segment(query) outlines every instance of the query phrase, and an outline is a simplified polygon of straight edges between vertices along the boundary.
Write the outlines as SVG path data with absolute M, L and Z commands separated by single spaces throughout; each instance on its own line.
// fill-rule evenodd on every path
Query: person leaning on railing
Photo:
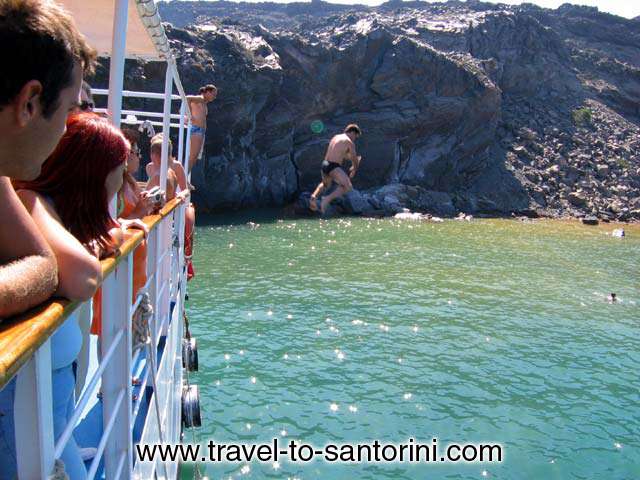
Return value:
M 122 133 L 132 146 L 127 161 L 127 166 L 123 176 L 123 183 L 117 195 L 118 222 L 125 232 L 124 237 L 125 241 L 131 234 L 128 229 L 137 228 L 145 232 L 145 237 L 148 233 L 148 229 L 141 219 L 162 207 L 162 202 L 158 202 L 139 187 L 134 175 L 138 169 L 140 152 L 138 144 L 139 140 L 139 132 L 130 128 L 123 127 Z M 132 303 L 134 302 L 138 292 L 147 282 L 147 244 L 145 239 L 135 250 L 133 254 L 133 294 Z M 102 293 L 101 288 L 94 297 L 93 310 L 93 319 L 91 327 L 91 334 L 101 335 L 102 325 Z
M 172 157 L 172 152 L 173 148 L 171 140 L 168 140 L 168 162 L 166 192 L 166 200 L 169 201 L 176 197 L 180 190 L 185 190 L 181 185 L 186 185 L 186 176 L 183 166 Z M 163 134 L 159 133 L 151 139 L 150 150 L 150 156 L 151 160 L 146 166 L 146 172 L 148 176 L 148 181 L 146 187 L 148 191 L 160 185 L 161 154 L 163 138 Z
M 15 186 L 20 197 L 53 250 L 59 265 L 59 294 L 73 300 L 88 300 L 94 295 L 101 280 L 101 268 L 98 258 L 104 252 L 111 252 L 117 247 L 113 240 L 113 231 L 121 228 L 109 214 L 109 202 L 120 189 L 130 149 L 129 143 L 118 129 L 106 121 L 92 114 L 80 114 L 69 118 L 66 132 L 54 152 L 46 161 L 38 178 L 30 182 L 17 182 Z M 52 340 L 54 436 L 57 440 L 64 430 L 73 411 L 75 380 L 72 365 L 79 353 L 83 340 L 76 316 L 72 314 L 54 334 Z M 79 448 L 72 437 L 63 452 L 61 459 L 71 480 L 84 480 L 86 472 Z
M 78 102 L 82 74 L 91 72 L 95 64 L 96 54 L 76 28 L 71 17 L 55 3 L 33 0 L 0 1 L 0 56 L 4 65 L 0 86 L 0 317 L 14 315 L 46 300 L 58 287 L 58 269 L 53 252 L 13 190 L 8 177 L 18 180 L 32 180 L 40 174 L 42 164 L 53 150 L 64 132 L 67 114 Z M 16 474 L 16 459 L 13 409 L 15 386 L 15 377 L 0 393 L 0 480 L 14 479 Z
M 94 69 L 95 53 L 76 29 L 71 18 L 54 3 L 31 0 L 0 1 L 0 57 L 3 63 L 0 85 L 0 319 L 20 313 L 46 300 L 57 288 L 57 266 L 53 254 L 12 189 L 9 179 L 30 180 L 39 174 L 41 165 L 54 148 L 63 132 L 67 113 L 77 104 L 82 73 Z
M 167 177 L 167 200 L 171 200 L 175 196 L 186 198 L 189 193 L 189 186 L 185 170 L 181 163 L 174 159 L 171 154 L 172 148 L 172 143 L 170 139 L 168 143 L 169 155 Z M 147 185 L 147 189 L 159 185 L 160 177 L 162 137 L 162 132 L 152 137 L 150 150 L 151 156 L 151 162 L 147 165 L 146 169 L 149 179 Z M 195 207 L 190 203 L 185 212 L 185 252 L 187 268 L 187 277 L 189 281 L 195 274 L 191 260 L 193 244 L 193 238 L 195 222 Z M 174 193 L 169 197 L 170 191 Z

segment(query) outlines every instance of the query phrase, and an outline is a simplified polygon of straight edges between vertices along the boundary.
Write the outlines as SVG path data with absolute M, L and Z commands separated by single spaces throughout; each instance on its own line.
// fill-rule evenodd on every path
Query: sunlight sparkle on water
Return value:
M 455 478 L 517 480 L 526 472 L 540 472 L 539 478 L 610 478 L 612 470 L 626 478 L 637 461 L 637 440 L 624 426 L 636 406 L 626 401 L 637 395 L 635 367 L 640 296 L 634 282 L 639 267 L 640 229 L 622 243 L 579 225 L 541 221 L 537 226 L 492 219 L 469 223 L 422 224 L 354 218 L 352 229 L 338 219 L 303 219 L 292 229 L 289 222 L 265 222 L 255 231 L 246 225 L 212 230 L 207 223 L 197 226 L 199 245 L 193 255 L 199 275 L 193 280 L 188 307 L 195 334 L 207 348 L 210 368 L 193 375 L 201 386 L 201 401 L 205 401 L 202 439 L 217 436 L 226 417 L 231 442 L 265 441 L 270 434 L 284 443 L 296 437 L 314 444 L 367 440 L 373 432 L 385 438 L 406 438 L 418 424 L 443 438 L 496 441 L 509 446 L 510 461 L 500 465 L 448 466 L 445 475 Z M 298 469 L 283 461 L 274 469 L 274 457 L 268 464 L 207 465 L 211 479 L 280 478 L 302 476 L 304 480 L 341 480 L 344 474 L 321 461 Z M 372 473 L 366 465 L 352 465 L 347 477 L 395 480 L 403 474 L 413 479 L 433 475 L 427 466 L 417 465 L 408 473 L 385 467 Z M 503 429 L 495 439 L 495 420 L 505 413 L 504 405 L 512 405 L 525 428 Z M 563 429 L 580 432 L 578 436 L 560 435 L 547 413 L 555 408 L 562 413 Z M 589 415 L 574 401 L 577 388 L 589 397 Z M 606 298 L 612 290 L 625 302 L 609 305 Z M 563 374 L 569 368 L 573 379 L 570 385 Z M 509 375 L 485 375 L 492 371 L 507 371 Z M 340 249 L 326 242 L 340 239 Z M 592 462 L 592 451 L 598 451 L 598 462 Z M 571 450 L 570 456 L 553 457 Z M 243 465 L 252 470 L 241 475 Z M 553 449 L 545 440 L 553 437 Z

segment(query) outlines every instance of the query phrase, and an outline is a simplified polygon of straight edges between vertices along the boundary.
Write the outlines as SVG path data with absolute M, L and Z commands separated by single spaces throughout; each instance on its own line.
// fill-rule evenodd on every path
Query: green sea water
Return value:
M 489 220 L 466 222 L 425 223 L 387 219 L 276 220 L 255 215 L 248 217 L 198 217 L 194 261 L 197 277 L 190 283 L 188 313 L 199 346 L 200 372 L 190 376 L 200 387 L 203 427 L 185 434 L 185 440 L 253 443 L 296 440 L 320 447 L 327 443 L 406 442 L 410 437 L 428 444 L 437 437 L 441 454 L 448 443 L 500 443 L 503 448 L 503 463 L 443 464 L 335 464 L 317 460 L 309 464 L 291 463 L 201 464 L 198 469 L 212 479 L 549 479 L 640 479 L 640 229 L 626 226 L 627 238 L 612 238 L 613 225 L 586 227 L 574 222 Z M 192 478 L 193 464 L 183 467 L 183 478 Z M 612 291 L 621 301 L 611 305 L 605 299 Z

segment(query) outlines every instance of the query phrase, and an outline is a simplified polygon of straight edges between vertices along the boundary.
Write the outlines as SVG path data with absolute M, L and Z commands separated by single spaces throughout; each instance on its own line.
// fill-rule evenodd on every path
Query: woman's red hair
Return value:
M 82 243 L 87 247 L 94 239 L 103 250 L 110 246 L 109 229 L 117 225 L 110 215 L 105 184 L 108 174 L 128 159 L 130 144 L 119 130 L 105 120 L 92 113 L 71 116 L 67 121 L 67 129 L 54 151 L 45 162 L 38 178 L 28 182 L 15 182 L 16 189 L 28 189 L 46 196 L 52 200 L 64 226 Z

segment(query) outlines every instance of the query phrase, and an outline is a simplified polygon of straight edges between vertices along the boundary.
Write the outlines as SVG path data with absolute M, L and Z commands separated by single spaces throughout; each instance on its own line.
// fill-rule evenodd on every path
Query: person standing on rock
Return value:
M 344 133 L 336 135 L 331 139 L 323 162 L 321 168 L 321 181 L 311 196 L 310 201 L 310 209 L 314 211 L 318 210 L 317 199 L 324 189 L 328 188 L 335 182 L 337 187 L 333 192 L 323 198 L 320 205 L 320 212 L 324 214 L 328 205 L 334 199 L 344 195 L 352 190 L 352 184 L 350 179 L 353 179 L 360 165 L 361 157 L 356 155 L 355 141 L 363 134 L 357 124 L 350 124 L 344 129 Z M 343 167 L 344 160 L 350 160 L 352 164 L 348 176 Z
M 214 85 L 208 84 L 199 89 L 199 95 L 191 96 L 186 96 L 192 119 L 190 131 L 190 144 L 189 167 L 190 172 L 200 156 L 204 142 L 204 138 L 206 129 L 206 123 L 208 112 L 207 104 L 214 100 L 217 96 L 218 90 Z

